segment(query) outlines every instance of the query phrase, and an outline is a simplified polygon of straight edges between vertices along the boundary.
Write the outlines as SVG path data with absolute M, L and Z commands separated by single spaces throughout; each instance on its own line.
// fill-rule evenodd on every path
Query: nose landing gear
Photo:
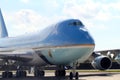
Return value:
M 79 79 L 79 74 L 80 73 L 76 72 L 76 64 L 75 61 L 72 65 L 72 72 L 70 72 L 69 77 L 71 80 L 74 78 L 77 80 Z
M 77 71 L 75 74 L 72 72 L 71 71 L 69 76 L 70 80 L 71 80 L 75 77 L 76 80 L 80 79 L 79 78 L 79 73 Z
M 79 79 L 79 73 L 74 70 L 76 70 L 76 66 L 73 62 L 72 72 L 70 72 L 69 76 L 70 80 L 72 80 L 74 78 L 77 80 Z M 65 77 L 66 73 L 65 68 L 64 70 L 64 66 L 59 66 L 57 70 L 55 72 L 55 76 L 58 77 Z

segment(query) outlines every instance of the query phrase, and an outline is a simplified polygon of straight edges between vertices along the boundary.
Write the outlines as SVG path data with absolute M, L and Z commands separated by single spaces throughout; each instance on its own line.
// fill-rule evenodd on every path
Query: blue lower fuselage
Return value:
M 84 26 L 81 22 L 80 20 L 74 19 L 69 19 L 71 20 L 67 20 L 63 21 L 51 26 L 36 34 L 28 35 L 27 37 L 27 35 L 19 37 L 11 38 L 1 38 L 0 41 L 0 51 L 2 52 L 6 51 L 5 52 L 13 51 L 21 49 L 32 49 L 36 51 L 39 51 L 40 55 L 44 56 L 45 57 L 41 57 L 46 63 L 53 64 L 61 65 L 68 64 L 75 61 L 79 59 L 82 62 L 86 60 L 90 56 L 94 49 L 95 44 L 93 39 L 86 28 Z M 39 66 L 41 62 L 37 61 L 40 63 L 37 63 Z

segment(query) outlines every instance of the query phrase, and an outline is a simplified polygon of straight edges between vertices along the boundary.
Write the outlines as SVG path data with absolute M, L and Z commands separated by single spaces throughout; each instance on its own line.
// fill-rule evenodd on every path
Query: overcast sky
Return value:
M 90 32 L 95 40 L 96 46 L 95 50 L 117 49 L 120 49 L 120 0 L 0 0 L 0 7 L 2 11 L 5 21 L 6 25 L 8 30 L 9 36 L 16 36 L 30 33 L 35 31 L 36 32 L 41 30 L 49 25 L 59 21 L 60 20 L 69 19 L 71 18 L 80 19 Z

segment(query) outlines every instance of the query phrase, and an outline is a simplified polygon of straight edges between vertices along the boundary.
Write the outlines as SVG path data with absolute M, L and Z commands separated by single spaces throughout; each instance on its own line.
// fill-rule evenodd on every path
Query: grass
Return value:
M 120 69 L 110 69 L 106 70 L 102 71 L 104 70 L 98 70 L 93 69 L 89 70 L 75 70 L 78 72 L 120 72 Z M 51 72 L 55 72 L 55 70 L 46 70 L 44 71 L 50 73 Z M 66 70 L 66 72 L 71 72 L 71 70 Z M 0 73 L 2 72 L 4 71 L 0 71 Z M 12 71 L 15 72 L 17 71 Z
M 78 72 L 120 72 L 120 69 L 114 69 L 102 70 L 97 70 L 94 69 L 90 70 L 75 70 Z M 44 70 L 47 72 L 55 72 L 55 70 Z M 67 72 L 71 72 L 71 70 L 66 70 Z
M 82 72 L 120 72 L 120 70 L 119 69 L 115 69 L 103 70 L 98 70 L 92 69 L 94 70 L 77 70 L 75 71 Z

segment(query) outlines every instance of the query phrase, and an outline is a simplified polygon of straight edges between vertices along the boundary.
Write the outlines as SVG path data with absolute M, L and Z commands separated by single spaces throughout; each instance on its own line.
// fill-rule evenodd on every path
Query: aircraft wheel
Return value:
M 17 78 L 22 77 L 26 77 L 27 74 L 26 71 L 18 70 L 16 73 L 16 77 L 19 77 Z
M 40 71 L 39 77 L 40 76 L 44 77 L 45 73 L 44 71 Z
M 12 78 L 13 76 L 12 72 L 6 72 L 6 71 L 2 73 L 2 78 Z
M 27 75 L 26 71 L 21 71 L 21 77 L 26 77 Z
M 34 76 L 37 77 L 42 77 L 46 74 L 45 73 L 44 71 L 37 70 L 34 72 Z
M 18 71 L 16 71 L 16 77 L 20 77 L 20 72 Z
M 16 73 L 16 76 L 17 78 L 21 77 L 22 74 L 20 70 L 19 69 Z
M 71 71 L 69 76 L 70 80 L 74 79 L 73 78 L 73 73 Z
M 12 72 L 8 72 L 7 75 L 8 78 L 12 78 L 13 77 L 13 73 Z
M 37 69 L 34 73 L 34 75 L 35 77 L 39 77 L 39 71 Z
M 76 71 L 75 78 L 76 79 L 78 80 L 79 77 L 79 73 L 77 72 Z
M 66 71 L 65 70 L 61 70 L 61 76 L 65 77 L 64 76 L 66 75 Z
M 70 80 L 71 80 L 75 77 L 76 80 L 80 79 L 79 78 L 79 73 L 77 72 L 76 71 L 75 76 L 71 71 L 69 76 Z
M 2 72 L 2 78 L 7 78 L 7 72 Z
M 66 74 L 65 70 L 56 70 L 55 73 L 56 78 L 57 77 L 62 76 L 63 78 Z
M 59 73 L 57 69 L 55 72 L 55 75 L 56 77 L 59 76 Z

